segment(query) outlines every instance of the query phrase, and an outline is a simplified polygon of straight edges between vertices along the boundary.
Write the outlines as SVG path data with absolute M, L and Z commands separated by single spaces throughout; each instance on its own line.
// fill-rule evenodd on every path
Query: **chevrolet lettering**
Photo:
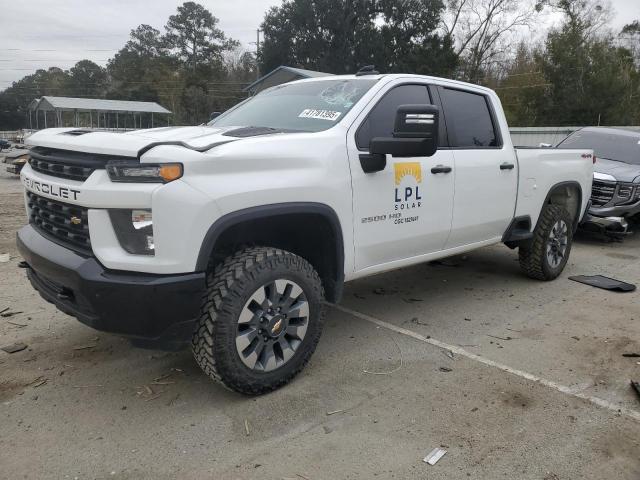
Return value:
M 73 188 L 54 185 L 41 181 L 34 180 L 23 174 L 21 176 L 24 184 L 27 189 L 33 192 L 40 193 L 54 197 L 58 197 L 64 199 L 69 199 L 78 200 L 78 196 L 81 192 L 78 190 Z

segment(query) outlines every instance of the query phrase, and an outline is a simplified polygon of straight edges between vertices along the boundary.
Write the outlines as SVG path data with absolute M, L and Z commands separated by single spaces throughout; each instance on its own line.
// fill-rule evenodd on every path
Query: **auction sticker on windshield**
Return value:
M 337 120 L 341 113 L 337 111 L 312 109 L 305 109 L 300 113 L 298 117 L 301 118 L 320 119 L 324 120 L 333 121 Z

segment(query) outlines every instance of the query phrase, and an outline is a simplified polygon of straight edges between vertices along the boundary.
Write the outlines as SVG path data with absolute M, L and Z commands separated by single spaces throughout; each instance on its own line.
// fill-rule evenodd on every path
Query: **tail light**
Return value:
M 597 159 L 595 154 L 594 153 L 592 157 L 593 163 L 594 164 L 595 164 Z

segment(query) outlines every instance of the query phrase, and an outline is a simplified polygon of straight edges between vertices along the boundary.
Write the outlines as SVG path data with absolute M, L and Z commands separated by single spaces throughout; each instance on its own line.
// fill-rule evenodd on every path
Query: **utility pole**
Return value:
M 260 28 L 256 29 L 256 36 L 257 34 L 256 41 L 256 79 L 260 78 L 259 60 L 258 59 L 260 48 L 260 34 L 261 30 L 259 29 Z

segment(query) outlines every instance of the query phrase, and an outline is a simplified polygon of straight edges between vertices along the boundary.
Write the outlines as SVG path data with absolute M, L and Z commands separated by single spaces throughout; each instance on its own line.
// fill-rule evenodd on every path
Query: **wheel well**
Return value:
M 556 185 L 550 190 L 544 205 L 558 205 L 562 206 L 567 210 L 574 222 L 574 230 L 577 229 L 582 202 L 582 192 L 579 184 L 572 182 L 568 182 Z
M 248 219 L 240 217 L 222 229 L 217 229 L 214 240 L 209 247 L 203 246 L 206 252 L 201 252 L 200 258 L 206 253 L 206 267 L 210 268 L 220 262 L 230 254 L 243 246 L 256 245 L 283 249 L 300 256 L 308 261 L 317 271 L 323 283 L 326 299 L 331 302 L 338 302 L 342 294 L 344 278 L 344 251 L 341 231 L 335 220 L 322 213 L 292 212 L 262 216 L 250 215 Z

